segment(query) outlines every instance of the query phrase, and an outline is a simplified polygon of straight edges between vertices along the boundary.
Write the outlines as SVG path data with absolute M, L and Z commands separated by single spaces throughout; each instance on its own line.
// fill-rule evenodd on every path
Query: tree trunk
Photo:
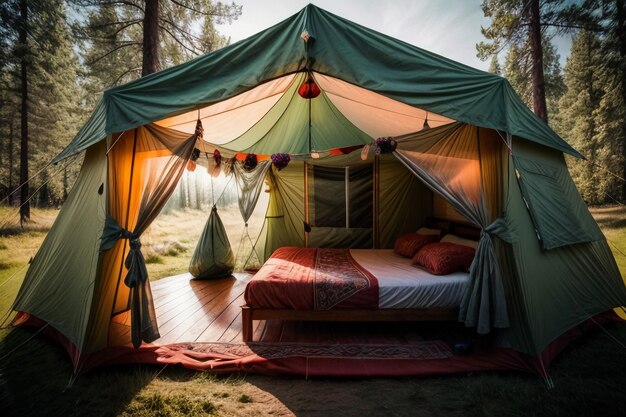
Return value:
M 616 9 L 617 31 L 621 61 L 621 89 L 623 110 L 626 110 L 626 0 L 616 0 Z M 626 123 L 622 123 L 622 163 L 623 165 L 622 178 L 626 178 Z M 622 187 L 622 201 L 626 200 L 626 180 Z
M 68 194 L 69 182 L 68 178 L 67 165 L 64 167 L 63 176 L 63 198 L 62 202 L 64 202 L 67 200 Z
M 28 179 L 28 98 L 27 48 L 28 5 L 27 0 L 21 0 L 20 5 L 20 23 L 19 34 L 20 50 L 21 72 L 21 114 L 20 169 L 20 184 L 22 184 L 20 192 L 20 224 L 30 221 L 30 205 L 28 201 L 29 192 Z
M 143 41 L 142 52 L 143 56 L 142 65 L 142 76 L 143 76 L 159 71 L 159 0 L 145 0 L 145 10 L 143 22 Z
M 543 51 L 541 41 L 540 5 L 538 0 L 531 0 L 528 11 L 529 21 L 529 39 L 531 58 L 531 64 L 533 100 L 533 106 L 535 114 L 545 122 L 548 122 L 547 108 L 545 94 L 545 88 L 543 66 Z
M 8 204 L 11 206 L 14 200 L 13 179 L 14 159 L 13 161 L 14 151 L 13 147 L 14 135 L 14 130 L 15 116 L 16 110 L 13 110 L 11 114 L 10 124 L 9 131 L 9 143 L 8 156 L 9 160 L 8 165 L 8 192 L 10 193 L 8 197 Z
M 41 186 L 39 193 L 39 200 L 37 203 L 36 207 L 49 207 L 50 205 L 50 197 L 49 190 L 47 182 L 43 182 L 45 183 Z M 45 171 L 43 180 L 46 181 L 47 174 Z

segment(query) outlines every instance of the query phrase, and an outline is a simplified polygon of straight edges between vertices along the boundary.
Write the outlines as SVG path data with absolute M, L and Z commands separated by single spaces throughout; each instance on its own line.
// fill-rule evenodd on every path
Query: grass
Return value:
M 614 254 L 617 263 L 623 276 L 626 276 L 626 208 L 622 207 L 615 207 L 595 208 L 591 209 L 592 214 L 604 233 Z
M 247 376 L 222 376 L 191 371 L 175 366 L 164 367 L 136 365 L 114 366 L 97 369 L 82 376 L 68 387 L 72 373 L 71 364 L 65 351 L 46 337 L 34 336 L 34 331 L 20 328 L 0 330 L 0 416 L 84 415 L 89 416 L 261 416 L 358 416 L 375 415 L 414 416 L 444 415 L 449 416 L 623 416 L 626 402 L 626 391 L 623 386 L 626 375 L 626 350 L 612 339 L 626 343 L 626 323 L 616 323 L 594 331 L 570 345 L 552 364 L 550 372 L 556 388 L 548 390 L 540 379 L 533 375 L 504 372 L 488 372 L 424 378 L 370 378 L 344 379 Z M 148 264 L 152 279 L 184 272 L 208 213 L 189 210 L 160 217 L 142 238 L 147 255 L 164 262 Z M 33 210 L 33 218 L 38 220 L 37 225 L 28 225 L 25 231 L 0 234 L 0 263 L 7 266 L 0 270 L 0 312 L 7 310 L 19 288 L 27 263 L 41 243 L 56 214 L 54 210 L 45 211 Z M 592 213 L 602 228 L 613 249 L 622 273 L 626 276 L 626 258 L 618 252 L 626 252 L 626 207 L 593 209 Z M 225 210 L 221 210 L 222 219 L 233 240 L 238 240 L 241 229 Z M 0 207 L 0 222 L 6 212 Z
M 151 260 L 147 265 L 150 278 L 154 281 L 165 277 L 179 274 L 187 271 L 197 243 L 208 219 L 209 209 L 204 210 L 187 209 L 175 211 L 158 217 L 142 235 L 142 249 L 147 260 Z M 243 228 L 242 218 L 236 205 L 219 208 L 219 214 L 225 228 L 234 253 L 237 254 L 240 245 Z M 264 215 L 264 206 L 261 203 L 249 222 L 250 234 L 254 240 L 260 231 Z

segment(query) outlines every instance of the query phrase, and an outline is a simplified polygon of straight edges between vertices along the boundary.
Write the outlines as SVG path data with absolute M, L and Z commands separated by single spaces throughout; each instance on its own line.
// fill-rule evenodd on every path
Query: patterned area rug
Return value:
M 167 348 L 173 351 L 183 351 L 187 354 L 197 353 L 206 356 L 225 359 L 242 358 L 255 355 L 267 359 L 274 359 L 294 357 L 321 358 L 370 359 L 407 359 L 418 360 L 445 359 L 451 357 L 453 353 L 447 344 L 441 341 L 425 341 L 417 343 L 402 345 L 378 344 L 332 344 L 328 345 L 308 343 L 259 343 L 241 344 L 219 343 L 190 343 L 171 345 L 167 345 Z

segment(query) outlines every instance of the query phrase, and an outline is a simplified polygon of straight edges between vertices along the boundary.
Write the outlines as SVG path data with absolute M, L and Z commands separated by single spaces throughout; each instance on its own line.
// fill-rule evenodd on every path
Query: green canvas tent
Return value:
M 106 361 L 112 348 L 151 342 L 159 338 L 149 281 L 141 252 L 140 236 L 166 202 L 197 147 L 203 154 L 219 150 L 226 158 L 244 159 L 249 153 L 258 155 L 257 180 L 269 183 L 270 200 L 258 255 L 265 260 L 273 250 L 282 245 L 390 247 L 395 237 L 417 226 L 424 217 L 437 214 L 433 202 L 438 198 L 482 231 L 459 319 L 482 333 L 497 330 L 502 344 L 543 364 L 544 357 L 560 336 L 598 314 L 626 304 L 626 289 L 606 241 L 578 193 L 567 170 L 563 154 L 581 156 L 525 106 L 505 79 L 458 63 L 381 34 L 310 5 L 293 16 L 249 38 L 185 63 L 105 91 L 89 120 L 55 161 L 86 151 L 80 177 L 32 264 L 12 308 L 20 313 L 15 323 L 48 323 L 67 347 L 77 372 Z M 355 215 L 341 227 L 328 222 L 334 202 L 319 190 L 336 187 L 337 168 L 355 185 L 342 199 L 355 198 Z M 370 148 L 376 137 L 395 137 L 399 145 L 393 154 L 371 155 L 364 162 L 353 149 Z M 311 77 L 322 92 L 317 98 L 303 99 L 297 90 Z M 289 153 L 292 162 L 284 169 L 268 168 L 270 154 Z M 357 214 L 361 195 L 374 202 L 371 208 Z M 363 178 L 373 178 L 377 188 L 362 185 Z M 204 125 L 203 136 L 196 131 L 197 119 Z M 121 326 L 132 331 L 114 333 Z

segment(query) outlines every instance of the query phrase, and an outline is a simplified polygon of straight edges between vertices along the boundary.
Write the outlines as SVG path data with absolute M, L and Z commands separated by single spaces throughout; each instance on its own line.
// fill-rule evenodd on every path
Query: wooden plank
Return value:
M 267 320 L 264 331 L 262 337 L 258 339 L 259 341 L 274 342 L 278 342 L 282 341 L 283 327 L 285 322 L 281 320 Z
M 253 322 L 251 312 L 249 306 L 242 306 L 242 340 L 245 342 L 249 342 L 253 340 Z
M 218 342 L 227 343 L 234 341 L 238 342 L 241 340 L 242 330 L 241 310 L 238 308 L 234 309 L 237 313 L 226 330 L 224 331 L 222 335 L 218 340 Z
M 163 311 L 157 311 L 157 319 L 160 326 L 168 326 L 168 322 L 181 315 L 190 314 L 199 309 L 216 298 L 220 297 L 222 293 L 228 293 L 232 287 L 232 283 L 226 283 L 219 287 L 212 287 L 210 291 L 199 291 L 196 293 L 192 293 L 188 299 L 181 299 L 179 303 L 171 306 Z
M 217 282 L 211 282 L 201 283 L 193 287 L 187 292 L 174 299 L 169 303 L 162 306 L 156 309 L 157 320 L 160 324 L 165 323 L 177 315 L 182 311 L 187 310 L 196 306 L 205 304 L 211 299 L 224 291 L 228 291 L 238 281 L 230 279 Z
M 170 321 L 174 325 L 172 329 L 159 340 L 158 343 L 191 342 L 195 341 L 211 324 L 221 313 L 231 303 L 242 295 L 246 284 L 240 281 L 235 281 L 232 287 L 222 292 L 216 297 L 206 304 L 192 311 L 186 310 L 184 315 L 177 316 L 175 320 Z
M 214 318 L 215 313 L 222 307 L 215 307 L 220 306 L 224 299 L 229 297 L 232 288 L 226 288 L 211 297 L 208 296 L 193 303 L 193 304 L 180 309 L 177 315 L 162 326 L 163 330 L 161 334 L 164 340 L 193 342 L 196 338 L 188 340 L 176 339 L 189 332 L 195 326 L 204 326 L 202 323 L 210 324 Z
M 231 293 L 232 285 L 237 281 L 231 281 L 230 285 L 224 286 L 221 290 L 209 292 L 209 293 L 199 296 L 195 301 L 179 306 L 179 308 L 170 312 L 170 316 L 166 316 L 169 320 L 161 322 L 159 325 L 162 330 L 161 334 L 166 335 L 177 328 L 185 329 L 193 323 L 192 318 L 198 315 L 202 315 L 204 310 L 213 303 L 218 302 L 221 298 L 226 297 Z
M 256 320 L 258 321 L 253 321 L 253 339 L 251 340 L 262 340 L 265 330 L 267 322 L 264 320 Z
M 151 285 L 153 292 L 160 293 L 166 292 L 171 288 L 176 288 L 182 284 L 182 283 L 187 282 L 193 278 L 190 273 L 185 273 L 187 274 L 183 274 L 165 278 L 155 281 L 151 281 Z
M 244 299 L 237 297 L 230 302 L 227 307 L 220 312 L 215 319 L 195 340 L 205 342 L 219 341 L 233 323 L 236 318 L 240 317 L 241 309 L 240 307 Z

